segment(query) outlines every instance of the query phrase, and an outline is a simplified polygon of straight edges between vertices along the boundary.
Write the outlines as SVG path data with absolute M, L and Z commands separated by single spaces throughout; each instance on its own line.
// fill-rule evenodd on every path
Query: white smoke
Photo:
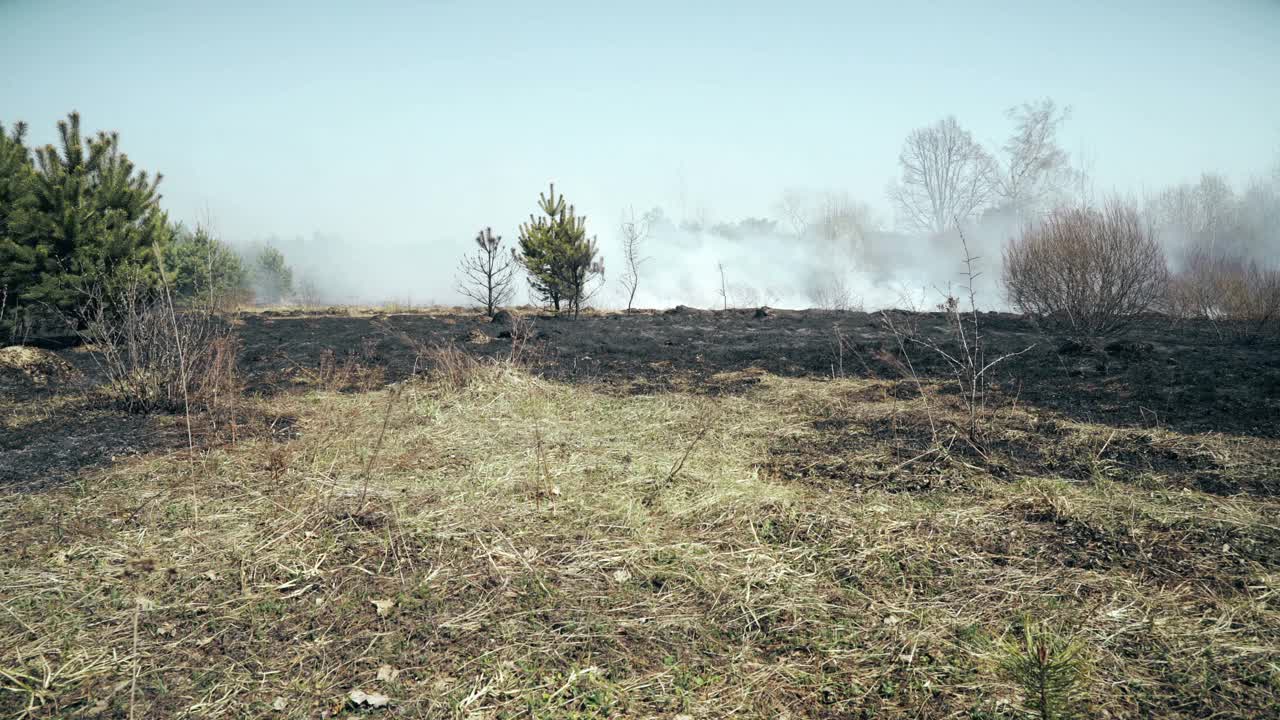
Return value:
M 801 198 L 790 192 L 764 216 L 719 221 L 702 212 L 696 221 L 677 222 L 658 208 L 652 211 L 640 255 L 648 260 L 642 265 L 634 307 L 663 309 L 682 304 L 705 308 L 766 306 L 795 309 L 841 306 L 874 309 L 905 306 L 928 311 L 952 293 L 967 301 L 966 244 L 978 277 L 972 286 L 981 310 L 1007 309 L 1001 278 L 1002 248 L 1033 219 L 990 211 L 958 231 L 932 236 L 909 235 L 886 229 L 869 208 L 837 193 L 811 193 Z M 390 302 L 412 306 L 463 304 L 454 284 L 458 260 L 473 248 L 469 237 L 435 243 L 382 241 L 369 246 L 332 233 L 316 232 L 307 237 L 271 238 L 268 242 L 282 251 L 293 270 L 295 288 L 307 290 L 312 300 L 330 304 L 377 304 Z M 1246 256 L 1269 262 L 1280 256 L 1280 180 L 1265 179 L 1248 184 L 1241 192 L 1213 195 L 1232 212 L 1214 214 L 1201 187 L 1174 186 L 1144 208 L 1166 244 L 1171 263 L 1176 269 L 1179 251 L 1192 239 L 1214 232 Z M 607 270 L 604 283 L 589 303 L 596 308 L 619 309 L 627 305 L 620 279 L 624 271 L 620 227 L 598 220 L 609 215 L 607 209 L 589 220 L 589 231 L 597 235 Z M 524 279 L 518 279 L 517 302 L 525 302 Z M 514 234 L 508 230 L 506 248 L 515 247 Z

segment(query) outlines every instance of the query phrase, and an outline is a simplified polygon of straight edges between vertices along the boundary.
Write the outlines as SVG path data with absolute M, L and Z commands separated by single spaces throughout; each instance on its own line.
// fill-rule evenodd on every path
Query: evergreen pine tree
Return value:
M 34 205 L 34 174 L 30 152 L 24 143 L 26 124 L 19 122 L 10 133 L 0 124 L 0 337 L 4 337 L 19 318 L 18 299 L 34 266 L 34 251 L 18 235 L 20 230 L 29 224 L 28 216 Z
M 288 265 L 282 252 L 269 242 L 257 250 L 251 261 L 251 279 L 256 302 L 260 304 L 277 304 L 289 299 L 294 293 L 292 268 Z
M 242 300 L 250 293 L 249 274 L 240 256 L 230 247 L 214 236 L 205 227 L 198 227 L 193 231 L 179 223 L 172 228 L 173 240 L 165 252 L 165 271 L 169 273 L 174 295 L 185 301 L 206 302 L 213 306 L 229 300 Z
M 24 221 L 18 216 L 30 210 L 34 202 L 33 182 L 34 176 L 30 152 L 24 143 L 27 125 L 19 121 L 10 133 L 0 124 L 0 243 L 10 239 L 10 233 Z
M 521 225 L 519 260 L 527 271 L 531 288 L 543 301 L 549 303 L 558 312 L 564 302 L 577 318 L 583 302 L 592 294 L 591 282 L 604 273 L 603 263 L 599 260 L 595 238 L 586 236 L 586 217 L 575 215 L 574 207 L 567 204 L 563 195 L 557 196 L 552 183 L 548 193 L 540 194 L 539 206 L 543 215 L 531 215 L 529 222 Z
M 170 234 L 166 216 L 160 209 L 157 188 L 162 176 L 138 170 L 120 149 L 118 134 L 100 132 L 92 138 L 81 137 L 79 114 L 71 113 L 66 121 L 59 121 L 60 147 L 49 145 L 35 151 L 36 163 L 29 179 L 32 194 L 16 212 L 7 210 L 0 242 L 0 266 L 4 266 L 10 293 L 21 303 L 42 304 L 68 312 L 84 300 L 83 289 L 107 282 L 117 271 L 126 269 L 153 284 L 158 282 L 156 248 L 166 245 Z M 24 155 L 20 131 L 6 141 L 0 152 L 0 170 L 7 178 L 0 185 L 16 186 L 27 172 L 20 169 Z

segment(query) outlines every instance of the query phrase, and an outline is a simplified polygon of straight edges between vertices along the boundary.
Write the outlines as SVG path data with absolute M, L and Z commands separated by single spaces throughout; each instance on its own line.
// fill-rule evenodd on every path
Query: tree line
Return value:
M 1237 194 L 1221 176 L 1204 175 L 1198 184 L 1173 187 L 1152 197 L 1145 208 L 1119 207 L 1115 200 L 1100 208 L 1090 204 L 1087 174 L 1074 166 L 1056 138 L 1071 111 L 1045 99 L 1009 110 L 1013 131 L 998 153 L 988 152 L 952 116 L 907 134 L 899 160 L 901 175 L 887 190 L 898 213 L 899 226 L 938 236 L 994 214 L 1014 217 L 1026 225 L 1010 239 L 1005 261 L 1024 282 L 1005 282 L 1011 304 L 1034 313 L 1026 280 L 1048 257 L 1045 243 L 1083 249 L 1103 235 L 1142 235 L 1143 261 L 1169 275 L 1158 298 L 1145 306 L 1210 319 L 1226 314 L 1224 296 L 1233 307 L 1262 303 L 1266 309 L 1249 314 L 1272 317 L 1269 289 L 1275 276 L 1264 260 L 1280 225 L 1280 175 Z M 122 277 L 155 290 L 167 286 L 181 302 L 281 302 L 300 293 L 285 257 L 269 243 L 235 251 L 204 226 L 192 228 L 171 220 L 160 204 L 162 176 L 139 169 L 123 151 L 118 133 L 83 134 L 78 113 L 58 122 L 58 143 L 32 148 L 26 143 L 27 125 L 0 126 L 0 332 L 14 332 L 41 312 L 72 314 L 94 295 L 91 290 Z M 595 235 L 588 234 L 587 221 L 553 184 L 539 198 L 512 248 L 487 227 L 475 236 L 475 252 L 462 259 L 457 290 L 492 315 L 514 298 L 518 272 L 523 272 L 532 297 L 550 310 L 578 315 L 602 285 L 605 270 Z M 820 249 L 847 251 L 858 247 L 874 224 L 869 207 L 833 193 L 813 199 L 789 192 L 778 209 L 797 235 L 820 241 Z M 620 276 L 629 311 L 636 296 L 648 235 L 664 219 L 656 210 L 637 217 L 634 211 L 621 223 L 623 271 Z M 732 238 L 776 231 L 777 220 L 754 219 L 689 228 Z M 1161 251 L 1158 264 L 1145 239 L 1176 237 L 1183 248 L 1180 273 L 1170 275 Z M 849 306 L 849 288 L 837 278 L 823 295 L 834 308 Z M 1032 238 L 1045 247 L 1019 255 L 1018 242 Z

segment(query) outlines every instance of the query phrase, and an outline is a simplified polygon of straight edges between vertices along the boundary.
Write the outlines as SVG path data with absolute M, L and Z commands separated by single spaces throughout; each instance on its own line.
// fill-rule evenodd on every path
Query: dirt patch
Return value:
M 115 462 L 161 448 L 175 448 L 185 445 L 185 430 L 177 425 L 173 416 L 146 417 L 114 411 L 101 402 L 74 398 L 45 401 L 40 408 L 22 416 L 8 418 L 0 437 L 0 489 L 26 491 L 53 486 L 90 468 L 107 466 Z
M 12 392 L 21 390 L 42 389 L 50 389 L 55 386 L 78 382 L 83 379 L 81 373 L 65 360 L 55 353 L 49 350 L 23 346 L 0 347 L 0 388 Z
M 32 492 L 64 484 L 88 470 L 102 468 L 149 453 L 184 450 L 188 442 L 185 419 L 181 414 L 142 415 L 119 412 L 105 399 L 91 393 L 26 399 L 20 404 L 0 405 L 0 491 Z M 202 413 L 192 416 L 192 430 L 197 447 L 207 448 L 263 437 L 282 439 L 294 435 L 296 418 L 247 403 L 236 408 L 235 415 Z

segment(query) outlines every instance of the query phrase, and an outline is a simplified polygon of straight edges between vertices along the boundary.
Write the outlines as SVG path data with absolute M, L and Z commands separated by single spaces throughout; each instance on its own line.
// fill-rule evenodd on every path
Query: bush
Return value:
M 1193 248 L 1184 257 L 1182 270 L 1170 281 L 1169 310 L 1178 317 L 1205 320 L 1213 323 L 1219 334 L 1244 339 L 1256 339 L 1280 323 L 1280 270 L 1262 266 L 1256 261 L 1214 250 L 1201 245 Z
M 860 308 L 860 302 L 855 298 L 852 290 L 843 273 L 837 270 L 831 270 L 820 273 L 813 281 L 808 293 L 809 298 L 816 308 L 827 310 L 848 311 Z
M 1003 278 L 1011 304 L 1020 311 L 1059 325 L 1078 335 L 1101 335 L 1119 330 L 1137 316 L 1155 307 L 1164 298 L 1169 278 L 1164 253 L 1154 235 L 1133 207 L 1114 201 L 1101 208 L 1061 208 L 1050 213 L 1042 222 L 1028 227 L 1005 247 Z
M 104 377 L 106 391 L 114 403 L 132 413 L 178 412 L 186 407 L 211 407 L 217 397 L 233 391 L 235 346 L 231 328 L 208 307 L 200 305 L 175 312 L 163 293 L 154 292 L 135 274 L 127 274 L 87 290 L 88 298 L 75 321 L 82 339 L 94 349 L 94 357 Z

